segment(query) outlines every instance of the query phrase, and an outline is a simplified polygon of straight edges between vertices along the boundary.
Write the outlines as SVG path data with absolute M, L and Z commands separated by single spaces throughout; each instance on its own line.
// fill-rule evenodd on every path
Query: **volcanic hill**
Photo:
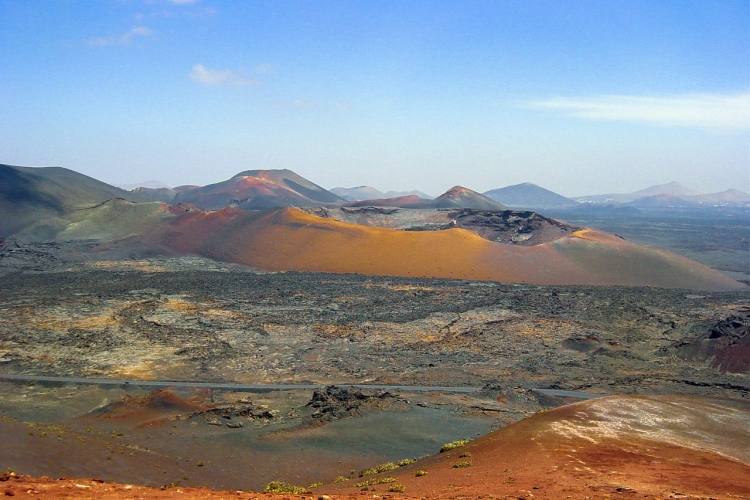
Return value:
M 110 185 L 69 169 L 58 167 L 22 167 L 1 164 L 0 169 L 0 236 L 17 233 L 45 219 L 55 220 L 68 215 L 83 207 L 89 207 L 114 198 L 119 198 L 140 202 L 138 195 Z M 39 238 L 54 236 L 45 236 L 45 231 L 41 228 Z
M 531 183 L 524 183 L 492 190 L 485 192 L 484 195 L 492 199 L 509 207 L 516 208 L 537 209 L 547 209 L 574 208 L 580 204 L 576 201 Z
M 432 199 L 427 199 L 414 195 L 398 196 L 400 197 L 368 200 L 362 200 L 345 203 L 343 206 L 350 207 L 365 207 L 370 206 L 393 207 L 420 209 L 461 208 L 485 210 L 506 210 L 507 207 L 481 194 L 469 189 L 459 186 L 455 186 L 436 198 Z
M 346 201 L 358 201 L 372 199 L 382 199 L 387 197 L 384 193 L 373 187 L 369 186 L 359 186 L 350 188 L 338 187 L 329 190 Z
M 248 210 L 261 210 L 283 206 L 316 206 L 344 202 L 345 200 L 289 170 L 251 170 L 242 172 L 225 181 L 178 193 L 174 197 L 174 202 L 194 204 L 210 210 L 220 209 L 230 206 Z
M 745 192 L 737 189 L 728 189 L 728 190 L 716 193 L 692 196 L 688 197 L 687 200 L 698 203 L 745 203 L 750 202 L 750 193 Z
M 228 208 L 221 211 L 188 214 L 175 218 L 138 239 L 141 248 L 156 248 L 179 255 L 194 254 L 225 262 L 232 262 L 268 270 L 288 270 L 421 277 L 436 277 L 552 284 L 638 285 L 713 290 L 741 289 L 743 285 L 707 267 L 672 253 L 635 245 L 616 237 L 588 229 L 576 231 L 546 243 L 530 246 L 495 243 L 470 230 L 457 228 L 438 231 L 407 231 L 347 223 L 320 217 L 292 208 L 277 209 L 259 214 Z

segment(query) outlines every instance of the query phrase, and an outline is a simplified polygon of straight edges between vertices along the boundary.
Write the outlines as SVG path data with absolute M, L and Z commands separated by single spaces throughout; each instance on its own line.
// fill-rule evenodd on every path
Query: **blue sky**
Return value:
M 625 192 L 675 180 L 703 192 L 750 188 L 750 9 L 748 1 L 415 1 L 27 0 L 0 0 L 0 163 L 67 167 L 110 183 L 126 184 L 155 178 L 170 185 L 215 183 L 248 168 L 288 168 L 325 187 L 371 185 L 383 190 L 417 189 L 436 195 L 457 184 L 481 191 L 529 181 L 569 196 L 609 192 Z

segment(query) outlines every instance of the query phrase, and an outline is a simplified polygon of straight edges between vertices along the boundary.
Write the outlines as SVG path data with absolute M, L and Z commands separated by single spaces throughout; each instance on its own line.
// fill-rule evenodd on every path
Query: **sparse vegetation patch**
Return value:
M 385 477 L 381 478 L 370 478 L 359 482 L 355 484 L 355 487 L 363 487 L 376 485 L 381 484 L 393 483 L 397 481 L 397 478 L 393 477 Z
M 396 464 L 398 467 L 402 467 L 417 462 L 417 459 L 413 458 L 406 458 L 408 459 L 403 459 L 397 462 Z
M 308 489 L 301 487 L 292 485 L 279 481 L 271 481 L 264 490 L 264 492 L 269 493 L 283 493 L 300 494 L 305 493 Z
M 372 475 L 391 470 L 395 469 L 399 466 L 391 462 L 387 462 L 376 466 L 372 468 L 364 470 L 360 472 L 359 476 L 362 477 L 369 475 Z
M 474 462 L 470 460 L 466 460 L 455 463 L 452 468 L 465 468 L 470 467 L 474 465 Z
M 468 439 L 461 439 L 454 441 L 443 445 L 440 450 L 441 453 L 465 446 L 469 441 Z

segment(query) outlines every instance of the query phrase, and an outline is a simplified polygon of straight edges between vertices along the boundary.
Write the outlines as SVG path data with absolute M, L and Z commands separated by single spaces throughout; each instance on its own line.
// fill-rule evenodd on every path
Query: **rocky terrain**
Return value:
M 321 207 L 304 209 L 308 213 L 325 218 L 330 218 L 343 222 L 411 231 L 434 231 L 455 228 L 467 229 L 490 241 L 501 243 L 529 246 L 550 242 L 564 235 L 568 235 L 582 228 L 559 222 L 529 211 L 501 210 L 503 211 L 471 209 L 409 209 L 394 207 L 365 206 L 357 207 L 325 208 Z
M 116 263 L 92 262 L 89 269 L 44 273 L 7 273 L 0 284 L 3 372 L 82 376 L 121 376 L 263 383 L 367 383 L 480 386 L 500 381 L 562 389 L 637 392 L 641 391 L 690 392 L 732 391 L 735 396 L 743 394 L 745 364 L 730 370 L 741 374 L 729 376 L 711 367 L 714 358 L 686 361 L 684 344 L 701 340 L 717 342 L 714 326 L 727 318 L 747 314 L 748 292 L 707 293 L 627 287 L 549 287 L 464 281 L 330 275 L 310 273 L 273 273 L 179 270 L 187 261 L 173 260 Z M 691 380 L 700 380 L 704 387 L 698 390 Z
M 132 381 L 110 386 L 0 379 L 0 467 L 37 475 L 99 478 L 140 485 L 262 490 L 270 481 L 279 480 L 308 487 L 321 482 L 332 485 L 339 476 L 353 479 L 357 472 L 379 463 L 433 454 L 447 441 L 487 434 L 539 412 L 575 401 L 576 393 L 547 393 L 537 389 L 584 392 L 580 396 L 622 394 L 671 394 L 747 400 L 750 395 L 746 349 L 750 291 L 708 292 L 640 287 L 546 286 L 460 280 L 404 278 L 296 272 L 265 272 L 195 257 L 93 260 L 99 241 L 23 244 L 10 240 L 0 246 L 0 374 L 119 379 Z M 189 388 L 189 383 L 299 384 L 293 390 Z M 42 483 L 26 487 L 35 492 L 47 487 L 106 489 L 91 483 Z M 152 380 L 188 382 L 186 387 L 156 389 L 137 385 Z M 419 391 L 394 386 L 456 387 L 470 392 Z M 346 388 L 347 384 L 389 385 L 379 389 Z M 127 494 L 115 484 L 112 496 Z

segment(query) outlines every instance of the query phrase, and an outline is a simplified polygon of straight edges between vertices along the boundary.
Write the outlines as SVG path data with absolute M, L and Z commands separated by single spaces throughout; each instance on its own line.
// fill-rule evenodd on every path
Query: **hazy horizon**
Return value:
M 117 186 L 154 179 L 169 185 L 217 183 L 247 169 L 289 169 L 326 188 L 368 185 L 383 191 L 421 191 L 437 196 L 456 184 L 481 192 L 528 181 L 566 196 L 630 192 L 675 181 L 702 193 L 750 189 L 750 10 L 746 1 L 677 3 L 665 1 L 500 3 L 491 1 L 382 3 L 183 0 L 24 1 L 0 0 L 0 49 L 5 57 L 0 70 L 0 163 L 27 166 L 63 166 Z

